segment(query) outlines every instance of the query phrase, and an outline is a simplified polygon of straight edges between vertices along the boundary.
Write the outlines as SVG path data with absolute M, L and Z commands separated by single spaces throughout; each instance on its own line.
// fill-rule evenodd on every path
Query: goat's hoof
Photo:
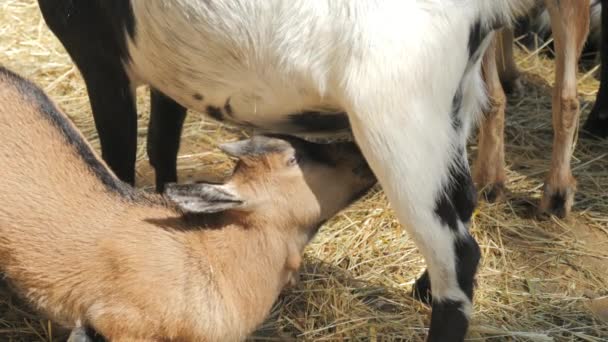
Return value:
M 512 79 L 503 81 L 502 84 L 504 92 L 511 97 L 518 97 L 522 96 L 523 92 L 523 86 L 520 78 L 519 76 Z
M 411 294 L 413 298 L 427 305 L 431 305 L 432 299 L 430 279 L 427 271 L 426 271 L 418 278 L 413 286 Z
M 496 183 L 487 185 L 481 190 L 481 194 L 485 201 L 489 203 L 495 203 L 505 198 L 506 188 L 503 182 L 498 182 Z
M 574 200 L 574 195 L 576 190 L 576 186 L 568 186 L 560 189 L 545 183 L 543 196 L 540 205 L 540 214 L 547 215 L 553 215 L 562 219 L 567 217 L 570 213 Z
M 93 342 L 92 338 L 88 336 L 86 328 L 82 327 L 75 327 L 71 332 L 69 337 L 66 342 Z

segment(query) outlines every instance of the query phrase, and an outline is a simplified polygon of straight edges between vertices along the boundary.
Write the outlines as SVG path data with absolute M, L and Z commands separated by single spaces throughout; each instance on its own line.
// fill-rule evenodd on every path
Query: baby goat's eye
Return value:
M 287 166 L 294 166 L 298 164 L 299 162 L 299 156 L 295 155 L 291 157 L 290 157 L 287 162 Z

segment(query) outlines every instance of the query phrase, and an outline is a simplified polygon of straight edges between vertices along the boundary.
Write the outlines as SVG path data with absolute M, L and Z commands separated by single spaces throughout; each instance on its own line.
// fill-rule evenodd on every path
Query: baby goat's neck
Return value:
M 240 322 L 231 328 L 241 330 L 244 335 L 249 334 L 254 327 L 260 324 L 262 319 L 267 315 L 278 295 L 287 283 L 289 274 L 289 258 L 298 258 L 308 237 L 298 235 L 296 227 L 283 227 L 276 225 L 243 225 L 244 221 L 236 221 L 219 229 L 210 229 L 199 232 L 188 232 L 184 240 L 190 251 L 198 250 L 202 258 L 207 259 L 209 274 L 220 296 L 213 296 L 221 301 L 218 305 L 224 308 L 226 317 L 233 317 L 223 322 Z M 203 298 L 207 302 L 210 298 Z

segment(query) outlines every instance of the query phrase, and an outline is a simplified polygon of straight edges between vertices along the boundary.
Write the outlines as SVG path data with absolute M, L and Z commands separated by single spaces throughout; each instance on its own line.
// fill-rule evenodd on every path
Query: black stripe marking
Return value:
M 468 43 L 469 60 L 476 60 L 479 56 L 479 48 L 482 42 L 488 34 L 487 30 L 483 29 L 480 20 L 477 20 L 470 29 Z
M 289 120 L 292 125 L 297 127 L 298 131 L 307 132 L 332 132 L 350 129 L 350 124 L 346 113 L 326 113 L 311 111 L 302 112 L 288 115 Z
M 475 240 L 471 235 L 467 234 L 464 238 L 460 238 L 454 243 L 457 266 L 456 266 L 457 280 L 461 289 L 472 302 L 473 297 L 474 281 L 481 254 L 479 246 Z
M 498 22 L 500 21 L 492 22 L 490 26 L 484 27 L 479 19 L 473 23 L 470 29 L 468 41 L 469 65 L 477 61 L 481 56 L 483 52 L 480 48 L 482 44 L 489 34 L 491 32 L 504 26 L 504 22 Z
M 458 231 L 458 220 L 464 223 L 469 222 L 477 203 L 477 196 L 475 187 L 469 171 L 467 167 L 457 162 L 455 165 L 450 168 L 450 182 L 447 186 L 447 188 L 440 196 L 436 203 L 435 212 L 443 224 L 449 226 L 453 231 Z

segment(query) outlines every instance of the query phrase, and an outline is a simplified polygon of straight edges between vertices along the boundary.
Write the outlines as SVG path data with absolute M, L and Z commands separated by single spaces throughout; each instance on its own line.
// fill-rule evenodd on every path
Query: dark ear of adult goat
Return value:
M 495 28 L 509 23 L 513 17 L 533 5 L 535 0 L 350 1 L 269 0 L 261 1 L 239 0 L 198 1 L 101 0 L 73 1 L 38 0 L 46 22 L 63 43 L 85 77 L 105 160 L 120 178 L 133 183 L 136 134 L 136 116 L 132 90 L 137 84 L 147 83 L 153 88 L 149 143 L 150 158 L 157 171 L 157 187 L 175 179 L 175 160 L 185 107 L 207 113 L 215 119 L 282 133 L 333 133 L 351 127 L 357 143 L 383 187 L 399 219 L 411 235 L 427 262 L 428 269 L 416 288 L 422 295 L 431 292 L 433 309 L 429 339 L 435 341 L 458 341 L 464 339 L 472 306 L 473 282 L 480 256 L 479 247 L 467 228 L 477 199 L 466 156 L 466 140 L 485 99 L 479 64 Z
M 543 195 L 539 207 L 540 211 L 563 217 L 568 215 L 573 204 L 576 187 L 576 180 L 572 173 L 570 164 L 578 126 L 580 112 L 576 76 L 578 60 L 587 36 L 590 15 L 589 0 L 566 1 L 544 0 L 548 13 L 550 13 L 556 52 L 556 79 L 552 96 L 552 119 L 554 134 L 550 169 L 545 180 Z M 484 189 L 488 199 L 492 200 L 502 196 L 506 177 L 504 155 L 504 114 L 506 102 L 503 86 L 508 90 L 518 89 L 519 75 L 513 57 L 513 46 L 514 40 L 513 31 L 505 29 L 497 37 L 499 42 L 486 52 L 491 58 L 485 58 L 484 74 L 490 99 L 479 134 L 479 149 L 474 172 L 477 185 Z

